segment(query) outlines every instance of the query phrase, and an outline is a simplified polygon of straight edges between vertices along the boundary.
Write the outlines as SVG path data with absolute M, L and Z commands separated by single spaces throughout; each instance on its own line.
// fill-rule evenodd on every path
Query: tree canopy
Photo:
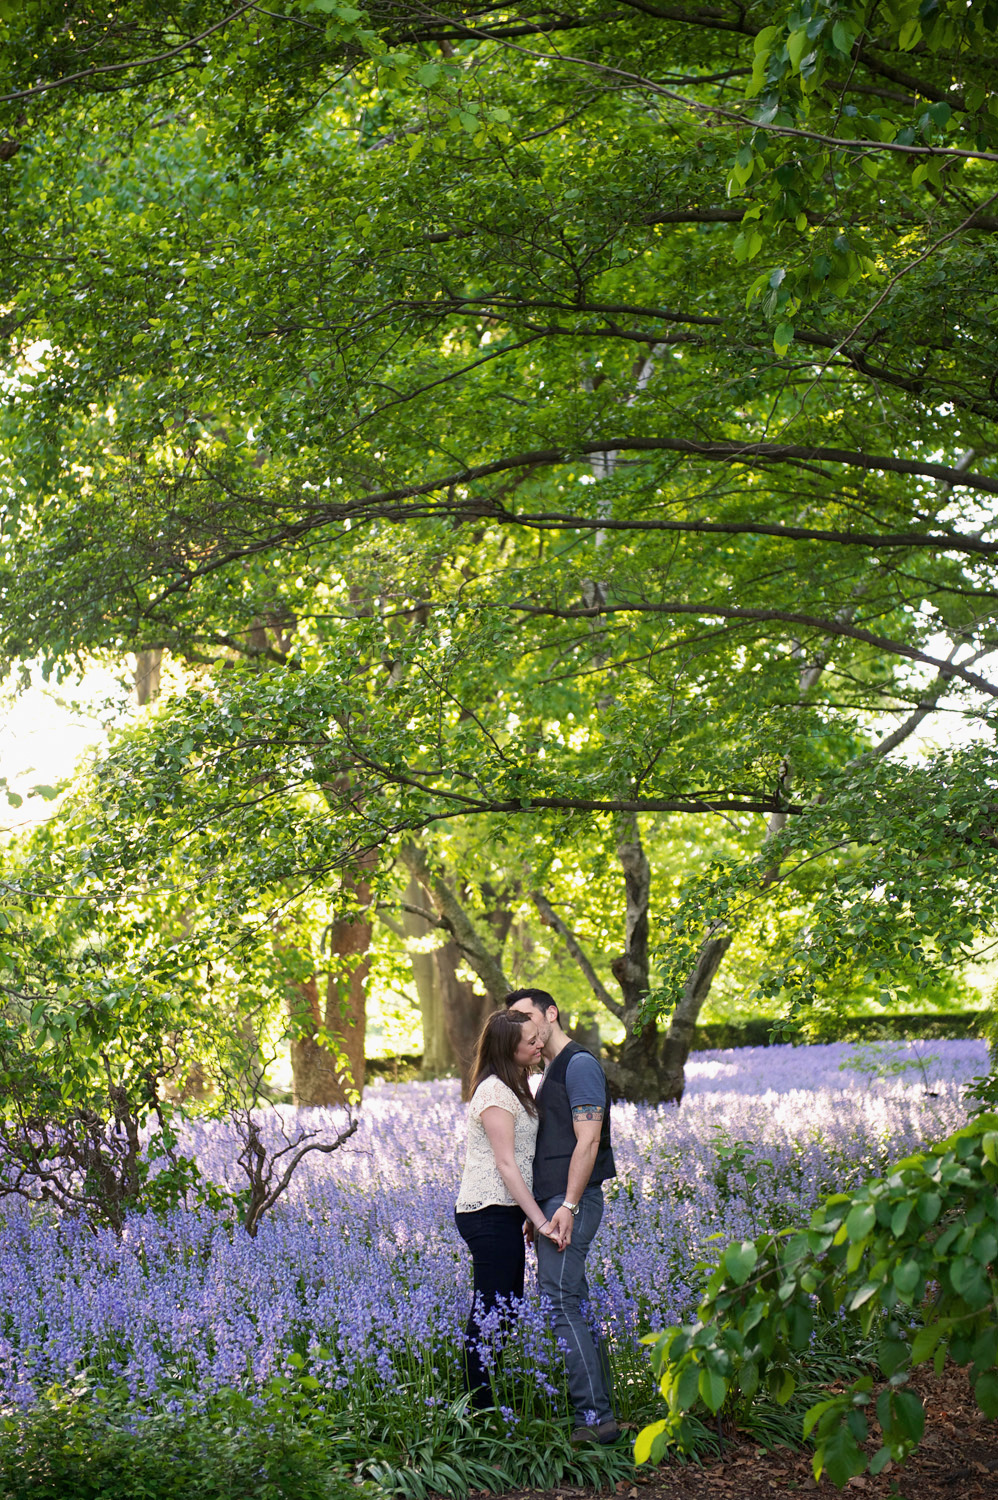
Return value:
M 0 639 L 7 664 L 39 656 L 52 671 L 91 652 L 168 651 L 200 673 L 192 687 L 112 755 L 99 783 L 109 845 L 135 871 L 177 854 L 230 873 L 241 889 L 333 878 L 345 901 L 411 837 L 477 819 L 485 863 L 500 840 L 585 838 L 602 817 L 623 873 L 616 1005 L 630 1037 L 654 994 L 667 1009 L 684 986 L 654 987 L 648 830 L 668 819 L 696 819 L 692 876 L 732 833 L 751 857 L 789 821 L 816 830 L 819 808 L 854 809 L 818 862 L 832 911 L 876 868 L 834 852 L 878 841 L 910 853 L 883 776 L 871 834 L 869 778 L 935 712 L 972 717 L 991 732 L 994 622 L 998 95 L 994 92 L 997 6 L 979 3 L 676 5 L 590 2 L 574 9 L 379 4 L 42 4 L 1 6 L 0 283 L 7 397 L 0 423 Z M 917 892 L 934 942 L 958 958 L 987 930 L 970 893 L 993 858 L 991 761 L 954 757 L 953 783 L 984 798 L 963 830 L 941 821 L 946 854 Z M 731 936 L 723 923 L 700 934 L 686 969 L 686 999 L 696 1009 Z M 757 868 L 766 891 L 780 886 L 778 856 L 768 841 Z M 888 950 L 916 909 L 909 890 L 893 909 Z M 646 1028 L 641 1094 L 662 1064 Z

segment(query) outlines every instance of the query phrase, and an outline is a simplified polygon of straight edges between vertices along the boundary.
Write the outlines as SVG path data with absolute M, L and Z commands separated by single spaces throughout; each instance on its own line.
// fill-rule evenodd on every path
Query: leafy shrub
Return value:
M 781 1404 L 789 1401 L 799 1386 L 801 1359 L 812 1343 L 816 1312 L 857 1321 L 865 1337 L 877 1331 L 876 1360 L 886 1384 L 875 1404 L 884 1443 L 869 1462 L 864 1449 L 874 1375 L 860 1375 L 842 1391 L 811 1404 L 803 1420 L 803 1435 L 814 1438 L 814 1476 L 826 1471 L 839 1487 L 868 1468 L 877 1474 L 889 1459 L 902 1462 L 920 1441 L 926 1416 L 917 1392 L 907 1388 L 911 1367 L 933 1358 L 939 1371 L 948 1357 L 969 1369 L 978 1406 L 990 1417 L 998 1417 L 998 1328 L 993 1317 L 998 1283 L 998 1114 L 984 1114 L 926 1152 L 908 1157 L 852 1194 L 834 1194 L 814 1213 L 808 1230 L 766 1234 L 728 1246 L 708 1281 L 696 1323 L 653 1336 L 653 1364 L 667 1408 L 666 1417 L 641 1431 L 634 1451 L 638 1462 L 660 1458 L 670 1443 L 682 1450 L 691 1447 L 690 1416 L 698 1410 L 745 1412 L 758 1391 L 765 1390 Z
M 47 1399 L 22 1416 L 6 1415 L 0 1423 L 0 1495 L 5 1500 L 152 1500 L 328 1500 L 361 1494 L 351 1475 L 336 1469 L 336 1433 L 315 1412 L 290 1411 L 282 1393 L 272 1390 L 256 1405 L 234 1392 L 223 1392 L 210 1412 L 142 1413 L 130 1404 L 127 1393 L 51 1391 Z
M 55 1387 L 29 1411 L 0 1418 L 0 1500 L 263 1500 L 371 1500 L 371 1496 L 397 1495 L 403 1500 L 426 1500 L 430 1494 L 464 1500 L 471 1489 L 501 1492 L 523 1487 L 550 1488 L 562 1483 L 609 1490 L 634 1471 L 630 1446 L 572 1448 L 564 1418 L 546 1413 L 514 1418 L 511 1411 L 470 1411 L 467 1396 L 440 1406 L 425 1404 L 416 1421 L 400 1421 L 397 1402 L 346 1404 L 311 1373 L 301 1356 L 292 1356 L 287 1375 L 272 1378 L 260 1397 L 251 1398 L 232 1388 L 216 1392 L 206 1410 L 179 1401 L 175 1411 L 139 1406 L 124 1384 L 91 1390 L 82 1378 L 73 1390 Z

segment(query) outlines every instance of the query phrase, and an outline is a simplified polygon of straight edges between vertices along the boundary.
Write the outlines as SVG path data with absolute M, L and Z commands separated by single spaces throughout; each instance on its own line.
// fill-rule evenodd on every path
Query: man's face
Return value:
M 542 1048 L 546 1046 L 552 1030 L 552 1024 L 545 1012 L 535 1006 L 528 997 L 517 1001 L 509 1007 L 510 1011 L 530 1017 L 535 1023 L 537 1030 L 537 1038 Z M 552 1019 L 554 1014 L 553 1006 L 551 1011 Z

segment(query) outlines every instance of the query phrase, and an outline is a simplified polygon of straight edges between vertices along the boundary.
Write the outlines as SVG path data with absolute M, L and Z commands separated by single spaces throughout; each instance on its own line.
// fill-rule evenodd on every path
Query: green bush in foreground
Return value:
M 422 1425 L 399 1419 L 401 1403 L 385 1402 L 378 1411 L 331 1398 L 311 1375 L 276 1379 L 254 1400 L 233 1389 L 216 1393 L 208 1410 L 140 1411 L 124 1388 L 53 1390 L 30 1411 L 0 1418 L 0 1500 L 349 1500 L 396 1494 L 404 1500 L 424 1500 L 432 1494 L 462 1500 L 471 1489 L 498 1492 L 522 1487 L 553 1488 L 562 1483 L 609 1490 L 634 1470 L 629 1446 L 571 1448 L 565 1422 L 534 1414 L 509 1423 L 503 1414 L 469 1412 L 466 1398 L 427 1411 Z
M 696 1442 L 691 1421 L 698 1409 L 739 1415 L 761 1390 L 785 1404 L 797 1389 L 800 1357 L 810 1346 L 817 1312 L 856 1321 L 865 1336 L 877 1330 L 876 1360 L 886 1384 L 875 1402 L 883 1443 L 870 1460 L 864 1450 L 874 1375 L 859 1375 L 846 1389 L 811 1405 L 803 1420 L 803 1436 L 814 1440 L 814 1476 L 826 1472 L 839 1488 L 868 1467 L 874 1473 L 907 1457 L 923 1436 L 925 1413 L 919 1396 L 908 1385 L 911 1368 L 932 1358 L 938 1372 L 948 1357 L 969 1368 L 977 1404 L 989 1417 L 998 1417 L 998 1326 L 994 1315 L 998 1293 L 998 1115 L 989 1112 L 927 1151 L 907 1158 L 853 1194 L 836 1194 L 814 1213 L 808 1230 L 771 1233 L 728 1246 L 708 1281 L 696 1323 L 653 1335 L 653 1364 L 667 1408 L 666 1417 L 642 1429 L 635 1446 L 636 1461 L 659 1460 L 671 1444 L 685 1452 Z
M 0 1495 L 5 1500 L 188 1500 L 330 1500 L 360 1493 L 346 1475 L 336 1473 L 336 1435 L 327 1427 L 291 1419 L 271 1395 L 259 1407 L 230 1391 L 211 1413 L 136 1414 L 125 1394 L 98 1392 L 84 1394 L 53 1391 L 47 1400 L 23 1416 L 5 1416 L 0 1427 Z

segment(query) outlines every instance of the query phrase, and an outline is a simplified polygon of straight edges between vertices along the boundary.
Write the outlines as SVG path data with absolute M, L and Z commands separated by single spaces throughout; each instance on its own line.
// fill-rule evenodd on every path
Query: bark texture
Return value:
M 499 903 L 488 919 L 500 946 L 494 953 L 467 913 L 459 893 L 450 884 L 441 870 L 433 865 L 424 846 L 409 841 L 400 851 L 401 860 L 429 897 L 439 927 L 449 934 L 449 940 L 433 952 L 446 1030 L 460 1072 L 463 1097 L 467 1098 L 477 1038 L 486 1019 L 512 987 L 503 970 L 500 957 L 502 944 L 510 924 L 510 913 Z M 460 975 L 462 965 L 473 970 L 478 984 Z
M 291 1042 L 294 1103 L 301 1105 L 343 1105 L 363 1093 L 365 1079 L 366 983 L 370 968 L 371 919 L 368 914 L 371 890 L 362 872 L 353 879 L 351 893 L 359 914 L 331 922 L 326 934 L 329 957 L 329 969 L 294 986 L 288 1003 L 299 1033 Z M 341 1063 L 323 1042 L 322 1032 L 333 1038 L 343 1059 Z
M 449 1075 L 455 1070 L 456 1054 L 447 1025 L 447 1009 L 442 992 L 443 988 L 435 950 L 410 948 L 409 957 L 420 1009 L 423 1035 L 423 1052 L 420 1076 L 427 1080 Z M 406 939 L 414 942 L 425 939 L 434 932 L 437 924 L 421 912 L 431 907 L 431 898 L 414 875 L 410 875 L 405 894 L 405 904 L 402 914 L 402 926 Z
M 136 652 L 135 666 L 133 675 L 134 691 L 137 704 L 142 707 L 158 698 L 160 692 L 163 651 L 159 649 L 149 649 Z

